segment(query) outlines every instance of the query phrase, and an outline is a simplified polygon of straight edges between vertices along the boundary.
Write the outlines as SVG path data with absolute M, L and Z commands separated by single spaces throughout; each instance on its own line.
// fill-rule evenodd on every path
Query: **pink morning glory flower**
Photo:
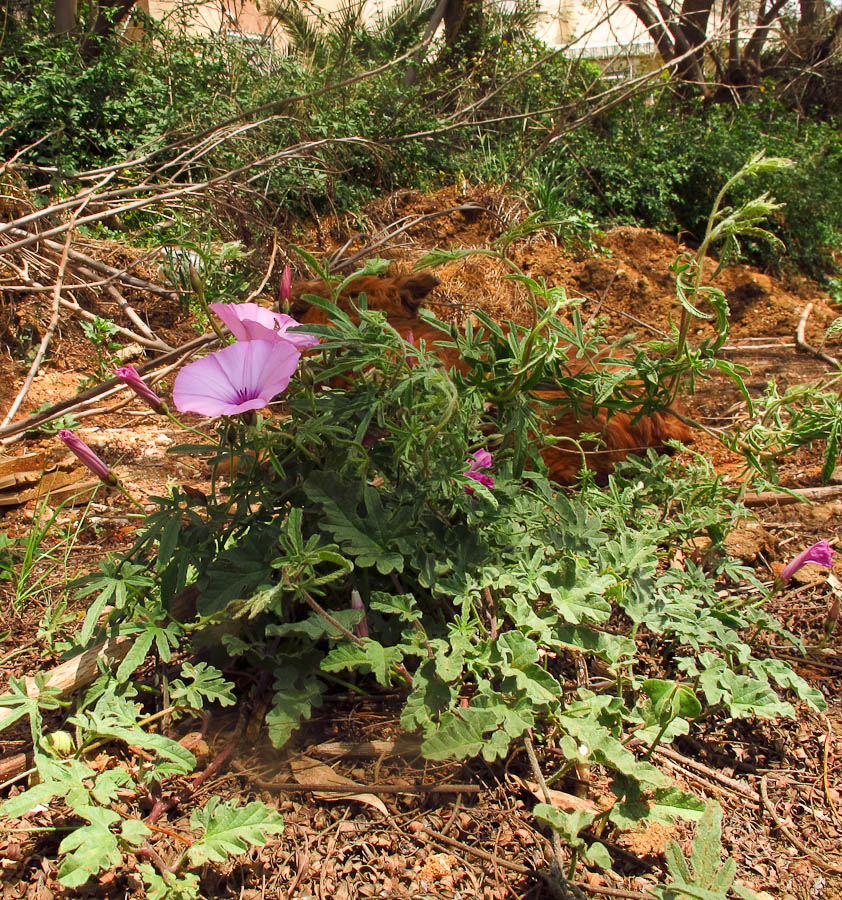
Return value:
M 183 412 L 193 412 L 208 416 L 232 415 L 263 408 L 276 396 L 285 390 L 299 363 L 300 353 L 294 345 L 284 340 L 250 340 L 233 344 L 184 367 L 176 378 L 173 390 L 173 399 L 177 408 Z
M 115 374 L 122 382 L 130 387 L 136 395 L 146 402 L 151 408 L 157 412 L 162 412 L 164 405 L 162 400 L 142 379 L 134 367 L 130 365 L 122 368 L 117 368 Z
M 777 579 L 781 582 L 786 582 L 799 570 L 806 564 L 813 563 L 827 567 L 831 567 L 833 562 L 833 552 L 827 540 L 822 540 L 809 547 L 796 556 L 781 572 Z
M 64 429 L 58 432 L 59 437 L 64 443 L 90 471 L 104 482 L 113 484 L 115 480 L 105 462 L 80 438 L 71 431 Z
M 298 326 L 298 322 L 290 316 L 274 312 L 258 304 L 249 302 L 232 304 L 218 303 L 210 304 L 209 308 L 221 319 L 238 341 L 248 341 L 261 340 L 265 341 L 282 340 L 292 343 L 298 350 L 305 350 L 319 343 L 318 338 L 310 334 L 288 332 L 288 329 Z
M 494 479 L 489 475 L 478 470 L 488 468 L 492 465 L 492 456 L 486 449 L 480 449 L 469 457 L 469 469 L 463 474 L 468 478 L 475 480 L 484 486 L 490 489 L 494 487 Z M 465 489 L 467 493 L 473 494 L 474 490 L 466 484 Z
M 282 303 L 288 303 L 291 299 L 291 286 L 292 282 L 290 265 L 286 265 L 283 270 L 280 287 L 280 295 Z

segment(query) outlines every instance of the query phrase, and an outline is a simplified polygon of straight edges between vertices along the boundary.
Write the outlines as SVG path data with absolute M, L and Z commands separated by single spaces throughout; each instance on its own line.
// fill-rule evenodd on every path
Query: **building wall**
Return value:
M 559 47 L 572 43 L 569 55 L 598 59 L 613 56 L 625 47 L 634 56 L 652 54 L 655 49 L 645 29 L 633 13 L 619 0 L 539 0 L 539 21 L 536 34 L 549 45 Z M 272 17 L 259 9 L 255 0 L 138 0 L 138 7 L 156 19 L 165 20 L 170 26 L 201 34 L 237 33 L 269 41 L 279 50 L 287 43 L 283 31 Z M 363 21 L 372 21 L 381 10 L 395 5 L 398 0 L 368 0 L 363 11 Z M 328 16 L 342 8 L 349 0 L 317 0 L 306 5 Z

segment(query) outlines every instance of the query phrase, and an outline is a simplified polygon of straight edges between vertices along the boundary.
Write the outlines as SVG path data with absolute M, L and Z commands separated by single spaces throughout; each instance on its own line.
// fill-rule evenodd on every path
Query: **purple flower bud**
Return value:
M 135 393 L 139 397 L 145 402 L 154 410 L 159 413 L 163 411 L 164 404 L 160 397 L 144 382 L 132 365 L 116 369 L 115 374 L 122 382 L 130 387 Z
M 363 616 L 359 623 L 355 626 L 355 632 L 356 636 L 362 639 L 370 637 L 369 629 L 365 612 L 365 607 L 358 591 L 352 589 L 351 596 L 351 608 L 356 609 L 363 610 Z
M 468 460 L 469 468 L 464 474 L 467 478 L 473 479 L 489 489 L 494 487 L 494 479 L 489 475 L 478 471 L 481 469 L 490 467 L 492 463 L 492 455 L 486 449 L 482 448 L 470 456 Z M 474 491 L 470 486 L 466 485 L 465 488 L 466 492 L 473 495 Z
M 68 430 L 59 430 L 58 435 L 64 443 L 89 470 L 104 482 L 113 484 L 115 480 L 105 462 L 73 432 Z
M 782 583 L 787 581 L 806 564 L 813 563 L 827 567 L 831 567 L 833 562 L 833 552 L 827 540 L 823 540 L 806 549 L 796 556 L 781 572 L 777 579 Z
M 292 281 L 291 274 L 291 269 L 289 265 L 286 265 L 282 274 L 280 288 L 280 295 L 282 303 L 288 303 L 291 299 L 291 285 Z

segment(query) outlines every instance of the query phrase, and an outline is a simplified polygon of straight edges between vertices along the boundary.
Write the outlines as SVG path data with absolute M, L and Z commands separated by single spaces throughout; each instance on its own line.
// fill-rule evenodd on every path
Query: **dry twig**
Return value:
M 823 870 L 842 875 L 842 867 L 825 859 L 824 857 L 807 847 L 803 840 L 790 829 L 779 816 L 769 799 L 767 788 L 767 776 L 763 775 L 760 782 L 761 794 L 763 805 L 773 820 L 776 826 L 786 839 L 812 862 Z
M 840 361 L 807 343 L 805 335 L 807 321 L 814 305 L 811 301 L 805 307 L 800 318 L 796 333 L 796 346 L 800 349 L 811 354 L 832 366 L 839 368 Z

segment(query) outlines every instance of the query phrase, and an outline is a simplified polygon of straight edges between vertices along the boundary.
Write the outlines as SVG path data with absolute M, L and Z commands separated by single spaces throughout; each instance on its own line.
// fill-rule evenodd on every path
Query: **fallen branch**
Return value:
M 33 429 L 71 410 L 83 405 L 93 399 L 99 398 L 116 388 L 124 387 L 119 378 L 113 377 L 68 399 L 55 404 L 47 410 L 33 415 L 25 419 L 0 428 L 0 439 Z M 209 333 L 195 339 L 175 349 L 136 367 L 139 374 L 143 375 L 165 364 L 172 362 L 213 342 L 218 338 L 215 334 Z
M 130 637 L 117 637 L 103 642 L 70 659 L 54 668 L 46 674 L 45 687 L 57 689 L 62 697 L 70 695 L 95 680 L 100 671 L 100 660 L 110 665 L 121 662 L 134 644 L 134 639 Z M 195 613 L 195 605 L 198 592 L 194 586 L 189 586 L 173 599 L 170 612 L 172 618 L 179 621 Z M 27 695 L 35 698 L 39 693 L 35 677 L 26 676 L 25 680 Z M 0 727 L 3 720 L 14 712 L 12 708 L 0 708 Z M 11 696 L 7 693 L 0 696 Z
M 478 785 L 458 784 L 419 785 L 375 784 L 361 784 L 357 783 L 345 784 L 305 783 L 268 781 L 250 776 L 240 768 L 238 770 L 243 776 L 248 778 L 249 782 L 262 790 L 269 790 L 290 793 L 323 792 L 348 794 L 353 792 L 380 794 L 477 794 L 482 790 Z
M 811 354 L 832 366 L 839 367 L 839 361 L 833 357 L 814 347 L 807 343 L 805 336 L 806 324 L 814 304 L 810 301 L 806 306 L 802 313 L 796 332 L 796 346 L 800 349 Z
M 67 235 L 64 245 L 56 281 L 53 287 L 53 294 L 50 320 L 23 385 L 8 410 L 0 426 L 4 426 L 9 424 L 27 396 L 37 373 L 44 358 L 51 340 L 58 326 L 62 288 L 68 260 L 68 254 L 73 232 L 71 228 Z M 74 213 L 73 220 L 77 217 Z
M 762 492 L 754 494 L 750 493 L 746 494 L 742 501 L 745 506 L 755 506 L 770 505 L 775 503 L 782 504 L 810 501 L 821 501 L 833 498 L 842 494 L 842 485 L 829 485 L 820 487 L 796 489 L 788 492 Z
M 566 897 L 571 893 L 577 900 L 581 900 L 582 895 L 580 890 L 568 881 L 564 873 L 564 864 L 563 850 L 560 834 L 556 829 L 552 829 L 552 845 L 554 856 L 554 861 L 551 867 L 553 880 L 549 886 L 562 897 Z M 524 745 L 533 775 L 543 796 L 545 804 L 552 807 L 553 803 L 552 797 L 541 770 L 532 739 L 528 736 L 524 736 Z
M 129 286 L 162 296 L 168 299 L 177 299 L 178 295 L 174 290 L 164 288 L 154 283 L 130 274 L 128 268 L 118 269 L 77 250 L 71 249 L 68 254 L 70 259 L 83 265 L 100 274 L 108 276 L 109 279 L 118 280 Z M 20 228 L 10 227 L 9 232 L 19 238 L 37 237 L 37 234 Z M 59 252 L 63 249 L 60 243 L 47 239 L 41 239 L 42 246 L 50 250 Z M 138 265 L 151 255 L 147 255 L 135 261 L 132 265 Z
M 58 690 L 61 696 L 69 695 L 90 683 L 98 676 L 100 670 L 99 666 L 100 660 L 109 665 L 121 662 L 135 642 L 131 637 L 119 637 L 104 642 L 61 664 L 48 672 L 44 686 Z M 35 678 L 27 676 L 25 680 L 27 695 L 31 697 L 37 697 L 39 693 Z M 14 710 L 10 707 L 0 707 L 0 727 L 5 718 L 13 714 Z

